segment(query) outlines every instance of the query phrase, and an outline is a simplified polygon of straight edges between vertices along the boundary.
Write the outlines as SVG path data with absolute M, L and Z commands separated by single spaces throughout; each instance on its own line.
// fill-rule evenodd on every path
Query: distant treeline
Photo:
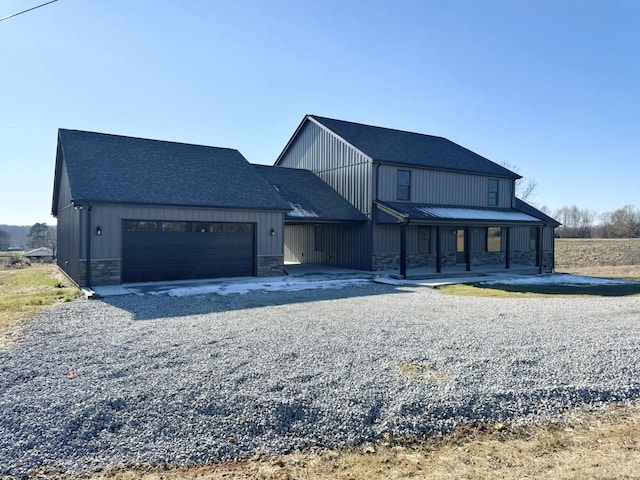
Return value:
M 21 250 L 24 249 L 25 242 L 28 234 L 32 226 L 21 226 L 0 224 L 0 250 L 7 250 L 7 242 L 9 247 Z
M 563 224 L 556 229 L 556 236 L 562 238 L 640 238 L 640 211 L 633 205 L 627 205 L 614 211 L 601 214 L 593 210 L 581 209 L 574 205 L 569 207 L 564 207 L 553 212 L 548 209 L 542 208 L 544 212 Z

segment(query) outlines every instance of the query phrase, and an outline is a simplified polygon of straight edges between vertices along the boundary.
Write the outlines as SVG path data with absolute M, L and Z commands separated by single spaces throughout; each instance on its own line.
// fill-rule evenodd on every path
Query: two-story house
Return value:
M 411 268 L 438 273 L 460 269 L 468 271 L 490 267 L 509 269 L 524 267 L 540 272 L 552 272 L 554 253 L 554 229 L 560 223 L 515 197 L 515 183 L 519 175 L 445 138 L 308 115 L 302 121 L 275 163 L 276 166 L 311 170 L 367 217 L 367 222 L 345 224 L 287 222 L 285 228 L 285 261 L 321 264 L 373 270 L 398 269 L 403 276 Z
M 532 273 L 552 271 L 555 221 L 514 196 L 514 187 L 519 175 L 443 138 L 306 115 L 274 166 L 251 165 L 237 150 L 91 132 L 59 129 L 52 209 L 58 220 L 58 265 L 74 281 L 83 286 L 169 280 L 253 275 L 258 276 L 282 275 L 285 261 L 374 270 L 398 269 L 403 276 L 410 269 L 421 269 L 421 273 L 445 273 L 456 270 L 529 268 Z

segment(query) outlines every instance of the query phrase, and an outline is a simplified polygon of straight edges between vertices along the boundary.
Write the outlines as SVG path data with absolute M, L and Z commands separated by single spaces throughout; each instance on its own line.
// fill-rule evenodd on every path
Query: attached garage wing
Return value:
M 251 223 L 124 220 L 123 231 L 122 276 L 123 283 L 172 280 L 183 280 L 240 276 L 251 276 L 255 274 L 255 225 Z

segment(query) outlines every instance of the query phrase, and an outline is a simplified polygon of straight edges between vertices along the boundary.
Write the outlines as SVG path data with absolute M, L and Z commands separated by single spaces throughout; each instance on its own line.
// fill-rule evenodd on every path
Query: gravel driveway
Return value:
M 0 475 L 18 476 L 38 466 L 72 469 L 93 468 L 112 464 L 210 462 L 247 456 L 261 450 L 272 454 L 302 448 L 358 445 L 391 434 L 436 433 L 450 430 L 457 422 L 466 420 L 527 422 L 554 419 L 572 407 L 601 402 L 632 400 L 640 397 L 640 297 L 600 298 L 496 299 L 446 296 L 430 289 L 371 284 L 340 289 L 291 292 L 254 292 L 244 295 L 207 295 L 184 297 L 133 295 L 93 301 L 80 300 L 48 309 L 39 315 L 23 341 L 0 354 Z

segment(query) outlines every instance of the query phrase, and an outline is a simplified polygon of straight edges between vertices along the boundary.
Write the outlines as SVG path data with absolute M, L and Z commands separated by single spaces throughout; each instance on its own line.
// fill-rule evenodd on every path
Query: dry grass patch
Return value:
M 520 428 L 503 425 L 463 424 L 447 437 L 415 441 L 387 440 L 357 449 L 317 453 L 295 453 L 274 457 L 257 455 L 249 460 L 188 468 L 160 469 L 141 465 L 133 469 L 114 468 L 92 473 L 84 472 L 77 477 L 95 480 L 166 480 L 189 479 L 209 480 L 228 479 L 256 479 L 271 480 L 294 479 L 401 479 L 408 478 L 431 479 L 509 479 L 518 478 L 543 479 L 640 479 L 640 406 L 614 406 L 595 412 L 584 411 L 573 415 L 563 424 Z
M 403 376 L 412 379 L 416 379 L 429 380 L 435 382 L 443 382 L 451 380 L 452 376 L 442 372 L 440 372 L 435 369 L 427 362 L 414 362 L 410 363 L 402 363 L 399 367 L 399 373 Z
M 47 264 L 34 266 L 22 269 L 0 269 L 0 350 L 12 343 L 19 336 L 21 321 L 34 315 L 43 307 L 57 303 L 69 301 L 80 295 L 78 289 L 74 286 L 60 273 L 55 265 Z

